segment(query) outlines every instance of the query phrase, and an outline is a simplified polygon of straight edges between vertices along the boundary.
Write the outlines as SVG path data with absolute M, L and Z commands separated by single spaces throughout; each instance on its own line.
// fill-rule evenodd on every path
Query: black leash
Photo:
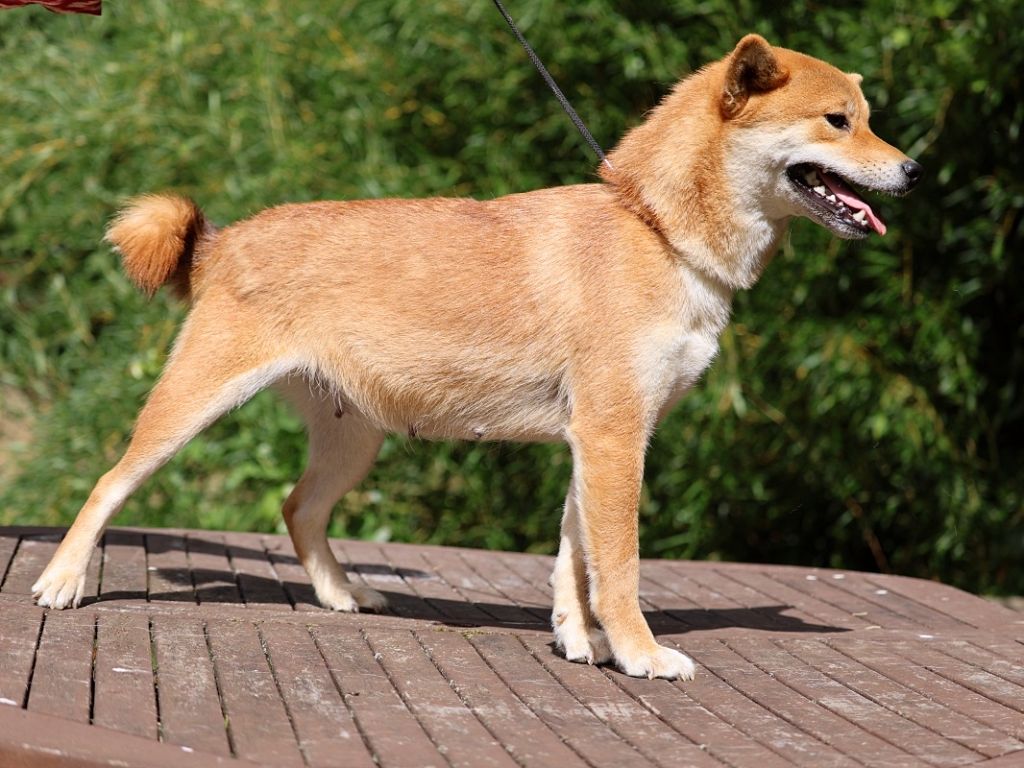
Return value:
M 607 165 L 610 170 L 612 166 L 608 160 L 605 153 L 589 131 L 583 121 L 558 86 L 538 56 L 526 40 L 503 5 L 500 0 L 494 0 L 494 3 L 510 27 L 532 62 L 582 136 L 602 163 Z

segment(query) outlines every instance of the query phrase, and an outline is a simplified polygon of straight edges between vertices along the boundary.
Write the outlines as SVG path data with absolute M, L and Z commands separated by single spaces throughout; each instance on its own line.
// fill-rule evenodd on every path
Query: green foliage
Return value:
M 1023 5 L 1013 0 L 774 5 L 747 0 L 694 3 L 522 0 L 510 8 L 599 140 L 610 146 L 678 77 L 725 53 L 748 30 L 864 74 L 876 131 L 920 160 L 929 173 L 920 190 L 905 201 L 883 202 L 892 231 L 886 238 L 850 245 L 802 220 L 756 290 L 737 296 L 735 320 L 705 381 L 661 427 L 651 448 L 642 514 L 646 555 L 796 562 L 874 568 L 945 579 L 971 589 L 1024 592 L 1024 482 L 1022 472 L 1022 239 Z M 0 523 L 67 524 L 98 477 L 123 451 L 132 419 L 159 371 L 184 310 L 162 295 L 148 303 L 131 289 L 99 236 L 124 196 L 170 188 L 194 196 L 214 219 L 226 223 L 278 202 L 328 198 L 445 195 L 491 195 L 593 179 L 593 161 L 489 2 L 210 0 L 185 4 L 139 0 L 109 5 L 101 19 L 55 16 L 34 8 L 0 13 L 0 149 L 0 483 Z M 332 534 L 552 551 L 570 461 L 561 446 L 427 445 L 393 438 L 367 482 L 340 503 Z M 265 394 L 204 433 L 135 495 L 119 523 L 277 530 L 281 503 L 302 470 L 305 441 L 297 418 Z

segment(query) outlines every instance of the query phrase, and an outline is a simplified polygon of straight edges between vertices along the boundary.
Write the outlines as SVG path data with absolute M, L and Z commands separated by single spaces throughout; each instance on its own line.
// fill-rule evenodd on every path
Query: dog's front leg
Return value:
M 603 410 L 599 418 L 575 419 L 569 435 L 574 460 L 574 480 L 589 583 L 589 602 L 594 614 L 606 633 L 614 659 L 623 671 L 630 676 L 693 679 L 695 665 L 686 655 L 657 643 L 641 611 L 639 601 L 639 558 L 638 509 L 647 432 L 642 414 L 629 415 Z

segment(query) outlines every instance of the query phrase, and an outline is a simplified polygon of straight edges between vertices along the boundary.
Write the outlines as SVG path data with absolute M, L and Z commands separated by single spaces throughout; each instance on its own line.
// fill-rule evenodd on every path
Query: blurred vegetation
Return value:
M 862 243 L 841 243 L 807 221 L 796 222 L 786 245 L 757 288 L 740 296 L 719 358 L 698 388 L 660 428 L 650 452 L 642 514 L 644 555 L 833 565 L 938 577 L 973 590 L 1024 592 L 1024 515 L 1022 243 L 1024 82 L 1024 5 L 1016 0 L 818 3 L 515 0 L 510 9 L 599 139 L 608 146 L 660 98 L 675 79 L 726 53 L 748 30 L 863 74 L 876 132 L 924 163 L 929 175 L 911 199 L 881 202 L 891 234 Z M 184 309 L 163 293 L 148 303 L 131 288 L 100 238 L 106 221 L 126 195 L 169 188 L 195 197 L 215 221 L 226 223 L 282 201 L 391 196 L 461 195 L 480 197 L 594 179 L 593 161 L 491 4 L 483 0 L 360 2 L 206 0 L 202 2 L 138 1 L 106 4 L 103 18 L 56 16 L 37 8 L 0 12 L 0 478 L 0 524 L 68 524 L 97 478 L 122 452 L 135 414 L 160 369 Z M 389 440 L 370 479 L 339 504 L 332 534 L 552 552 L 570 462 L 564 446 L 421 444 L 404 438 Z M 298 419 L 266 393 L 198 438 L 130 500 L 118 523 L 281 530 L 279 506 L 302 470 L 306 445 Z

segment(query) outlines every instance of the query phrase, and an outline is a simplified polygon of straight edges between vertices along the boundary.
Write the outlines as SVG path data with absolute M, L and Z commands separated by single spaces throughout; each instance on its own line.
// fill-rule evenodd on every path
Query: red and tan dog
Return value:
M 304 415 L 309 431 L 309 465 L 283 510 L 297 552 L 324 606 L 346 611 L 383 606 L 381 594 L 350 583 L 328 547 L 325 532 L 332 506 L 367 473 L 387 431 L 436 439 L 568 441 L 574 461 L 554 576 L 554 632 L 569 659 L 592 662 L 612 659 L 629 675 L 689 679 L 695 670 L 689 657 L 657 643 L 640 611 L 637 508 L 647 442 L 659 420 L 697 380 L 716 354 L 718 337 L 728 321 L 733 292 L 754 285 L 793 218 L 805 215 L 846 239 L 884 233 L 885 226 L 850 184 L 894 195 L 910 191 L 921 167 L 871 133 L 858 77 L 750 34 L 729 55 L 686 79 L 611 152 L 602 183 L 540 190 L 484 202 L 460 199 L 384 200 L 283 205 L 217 232 L 190 201 L 170 196 L 142 197 L 114 220 L 107 237 L 123 253 L 125 270 L 148 294 L 167 283 L 193 304 L 162 376 L 141 413 L 125 457 L 100 479 L 34 591 L 40 605 L 61 608 L 79 604 L 90 554 L 108 521 L 138 486 L 208 424 L 271 384 L 283 390 Z

